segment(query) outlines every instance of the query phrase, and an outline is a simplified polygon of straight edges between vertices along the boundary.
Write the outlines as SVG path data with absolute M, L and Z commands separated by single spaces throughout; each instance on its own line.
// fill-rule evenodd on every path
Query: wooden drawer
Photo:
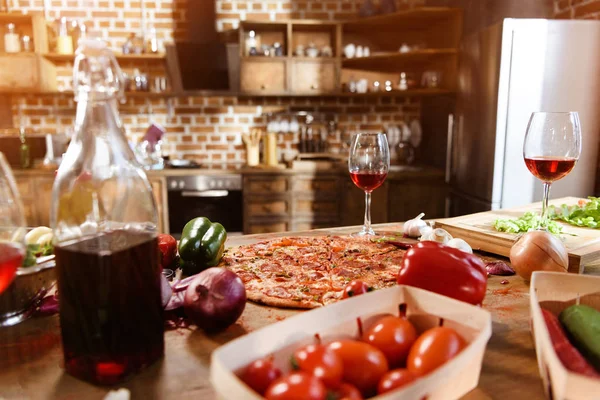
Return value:
M 295 180 L 293 190 L 296 192 L 316 192 L 313 194 L 318 195 L 327 192 L 337 193 L 339 190 L 338 183 L 337 179 L 300 178 L 299 178 Z
M 338 212 L 338 205 L 336 201 L 318 201 L 308 200 L 296 199 L 295 204 L 295 212 L 299 214 L 324 214 L 329 215 L 333 217 L 337 216 Z
M 282 221 L 280 222 L 252 223 L 248 225 L 248 230 L 247 234 L 256 234 L 278 232 L 282 232 L 289 231 L 289 223 L 286 221 Z
M 294 93 L 325 93 L 335 91 L 336 87 L 336 65 L 334 61 L 312 60 L 294 60 L 292 64 L 292 69 L 291 86 Z
M 276 178 L 264 179 L 254 179 L 256 178 L 247 179 L 244 183 L 244 191 L 247 194 L 262 194 L 281 193 L 285 193 L 288 189 L 288 181 L 286 177 L 274 177 Z
M 247 204 L 247 210 L 248 214 L 252 217 L 259 217 L 275 215 L 284 215 L 288 213 L 288 206 L 287 201 L 283 200 L 276 200 L 278 201 L 255 202 Z
M 242 60 L 240 76 L 240 88 L 242 92 L 263 93 L 282 93 L 286 91 L 286 60 L 246 60 Z

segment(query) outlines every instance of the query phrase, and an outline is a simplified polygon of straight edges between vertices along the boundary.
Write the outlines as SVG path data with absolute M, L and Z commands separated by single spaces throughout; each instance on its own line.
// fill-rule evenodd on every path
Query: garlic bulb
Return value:
M 453 238 L 446 243 L 447 246 L 459 249 L 467 253 L 473 254 L 473 251 L 471 247 L 465 240 L 458 238 Z
M 404 235 L 411 237 L 417 238 L 417 237 L 421 236 L 421 229 L 428 226 L 426 222 L 421 219 L 425 214 L 421 212 L 416 218 L 409 220 L 404 223 L 403 230 Z
M 446 244 L 451 240 L 454 238 L 445 230 L 440 228 L 437 228 L 435 229 L 429 233 L 422 236 L 421 235 L 420 241 L 433 241 L 438 242 L 442 244 Z

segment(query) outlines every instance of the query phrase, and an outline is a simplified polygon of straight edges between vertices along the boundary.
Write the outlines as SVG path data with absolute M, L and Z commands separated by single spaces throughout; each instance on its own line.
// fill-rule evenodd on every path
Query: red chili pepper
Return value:
M 159 249 L 161 253 L 161 260 L 160 262 L 161 268 L 166 268 L 171 265 L 176 256 L 177 250 L 177 242 L 175 238 L 170 235 L 166 234 L 158 234 L 158 243 Z
M 487 275 L 485 264 L 478 256 L 432 241 L 424 241 L 415 245 L 404 255 L 397 278 L 398 284 L 414 286 L 476 305 L 481 304 L 485 296 L 487 283 Z

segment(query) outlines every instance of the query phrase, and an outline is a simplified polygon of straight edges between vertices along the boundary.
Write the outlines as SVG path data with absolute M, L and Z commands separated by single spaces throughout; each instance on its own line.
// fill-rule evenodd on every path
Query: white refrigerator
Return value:
M 451 186 L 451 192 L 447 206 L 447 213 L 452 216 L 494 209 L 514 207 L 542 200 L 542 185 L 526 168 L 522 154 L 523 142 L 529 117 L 533 111 L 578 111 L 582 129 L 582 154 L 574 169 L 567 177 L 552 184 L 550 199 L 568 196 L 594 196 L 600 128 L 600 21 L 528 19 L 504 19 L 502 22 L 463 39 L 459 59 L 456 114 L 451 116 L 448 132 L 447 178 Z

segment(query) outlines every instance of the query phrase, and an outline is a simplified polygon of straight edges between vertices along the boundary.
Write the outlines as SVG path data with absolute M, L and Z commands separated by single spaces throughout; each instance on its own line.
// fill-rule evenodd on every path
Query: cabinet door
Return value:
M 443 180 L 439 179 L 419 180 L 406 180 L 390 181 L 388 198 L 389 204 L 389 217 L 391 222 L 404 221 L 415 217 L 421 212 L 425 213 L 425 219 L 444 217 L 445 211 L 445 201 L 447 193 L 447 186 Z
M 151 185 L 157 208 L 158 216 L 158 233 L 170 233 L 169 229 L 168 218 L 168 213 L 166 197 L 166 188 L 164 178 L 160 177 L 155 177 L 148 179 Z
M 50 225 L 50 211 L 52 200 L 52 189 L 54 181 L 54 177 L 37 177 L 35 180 L 35 190 L 36 192 L 35 199 L 37 218 L 37 225 L 48 226 Z
M 286 91 L 286 60 L 243 60 L 241 65 L 240 88 L 242 92 L 259 93 L 282 93 Z
M 292 76 L 291 80 L 292 90 L 295 93 L 325 93 L 335 91 L 336 87 L 336 65 L 334 61 L 308 60 L 294 60 L 292 65 Z
M 344 183 L 340 205 L 340 217 L 342 226 L 362 225 L 364 221 L 365 205 L 365 195 L 363 191 L 358 188 L 348 179 Z M 388 222 L 388 216 L 387 209 L 388 203 L 387 199 L 388 183 L 386 180 L 383 185 L 372 192 L 371 209 L 371 223 L 383 223 Z
M 37 220 L 36 205 L 36 200 L 34 196 L 34 179 L 29 176 L 15 177 L 17 186 L 21 199 L 24 209 L 24 214 L 27 226 L 34 227 L 39 225 Z

